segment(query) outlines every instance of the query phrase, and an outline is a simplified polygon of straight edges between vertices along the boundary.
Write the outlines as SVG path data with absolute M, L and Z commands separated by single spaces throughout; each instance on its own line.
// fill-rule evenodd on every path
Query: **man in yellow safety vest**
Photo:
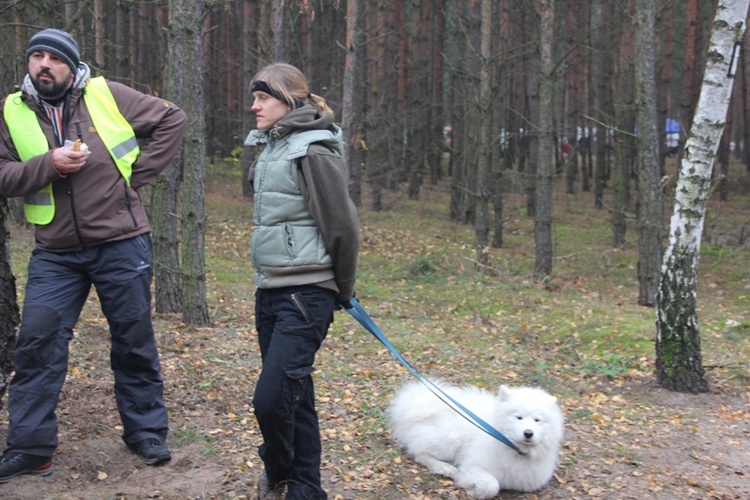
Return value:
M 77 42 L 68 32 L 47 28 L 31 36 L 26 53 L 28 68 L 21 90 L 6 97 L 0 108 L 0 197 L 24 197 L 25 218 L 35 226 L 36 246 L 29 261 L 21 324 L 14 356 L 14 372 L 8 391 L 9 422 L 6 447 L 0 459 L 0 484 L 23 474 L 47 475 L 52 472 L 52 457 L 58 445 L 56 408 L 67 371 L 68 345 L 73 336 L 73 329 L 93 284 L 111 332 L 111 358 L 115 397 L 123 427 L 122 438 L 128 449 L 149 465 L 164 463 L 172 457 L 166 443 L 168 424 L 161 372 L 151 316 L 151 287 L 153 259 L 149 224 L 137 190 L 153 181 L 179 151 L 187 122 L 186 114 L 172 103 L 100 77 L 91 78 L 89 66 L 81 62 Z

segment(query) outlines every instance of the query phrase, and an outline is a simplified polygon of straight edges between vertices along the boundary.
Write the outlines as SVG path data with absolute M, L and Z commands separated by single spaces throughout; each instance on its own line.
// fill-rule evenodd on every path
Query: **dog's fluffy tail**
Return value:
M 411 382 L 398 390 L 390 404 L 389 409 L 389 416 L 392 422 L 404 421 L 413 422 L 422 422 L 430 420 L 443 411 L 444 403 L 440 401 L 436 395 L 420 382 Z
M 459 429 L 454 420 L 460 417 L 425 386 L 419 382 L 414 382 L 399 388 L 388 409 L 390 426 L 394 440 L 416 460 L 426 466 L 435 473 L 451 477 L 455 477 L 456 469 L 450 463 L 461 445 L 461 435 L 453 435 Z M 450 390 L 450 386 L 442 386 L 442 390 Z M 436 446 L 436 439 L 440 442 Z

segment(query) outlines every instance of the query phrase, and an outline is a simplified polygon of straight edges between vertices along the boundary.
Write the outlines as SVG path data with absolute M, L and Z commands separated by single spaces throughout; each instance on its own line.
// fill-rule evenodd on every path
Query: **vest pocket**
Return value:
M 295 239 L 294 230 L 291 224 L 285 223 L 284 226 L 284 240 L 285 246 L 290 257 L 294 258 L 296 256 L 295 245 Z

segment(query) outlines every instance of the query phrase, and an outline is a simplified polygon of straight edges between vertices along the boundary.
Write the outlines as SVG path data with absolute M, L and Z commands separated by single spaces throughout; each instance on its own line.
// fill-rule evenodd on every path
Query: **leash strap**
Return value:
M 352 298 L 350 301 L 351 307 L 346 310 L 368 331 L 380 341 L 413 376 L 423 384 L 442 401 L 471 423 L 491 436 L 509 446 L 520 454 L 525 455 L 516 445 L 500 432 L 442 390 L 439 386 L 416 370 L 394 347 L 367 313 L 356 298 Z

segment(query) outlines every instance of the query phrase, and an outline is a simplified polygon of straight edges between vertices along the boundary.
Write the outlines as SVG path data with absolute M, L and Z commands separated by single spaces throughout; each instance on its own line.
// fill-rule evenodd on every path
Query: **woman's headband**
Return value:
M 251 92 L 261 91 L 285 103 L 295 109 L 301 107 L 304 103 L 296 99 L 291 102 L 286 98 L 278 92 L 270 88 L 266 81 L 261 80 L 257 80 L 252 82 L 251 87 Z

